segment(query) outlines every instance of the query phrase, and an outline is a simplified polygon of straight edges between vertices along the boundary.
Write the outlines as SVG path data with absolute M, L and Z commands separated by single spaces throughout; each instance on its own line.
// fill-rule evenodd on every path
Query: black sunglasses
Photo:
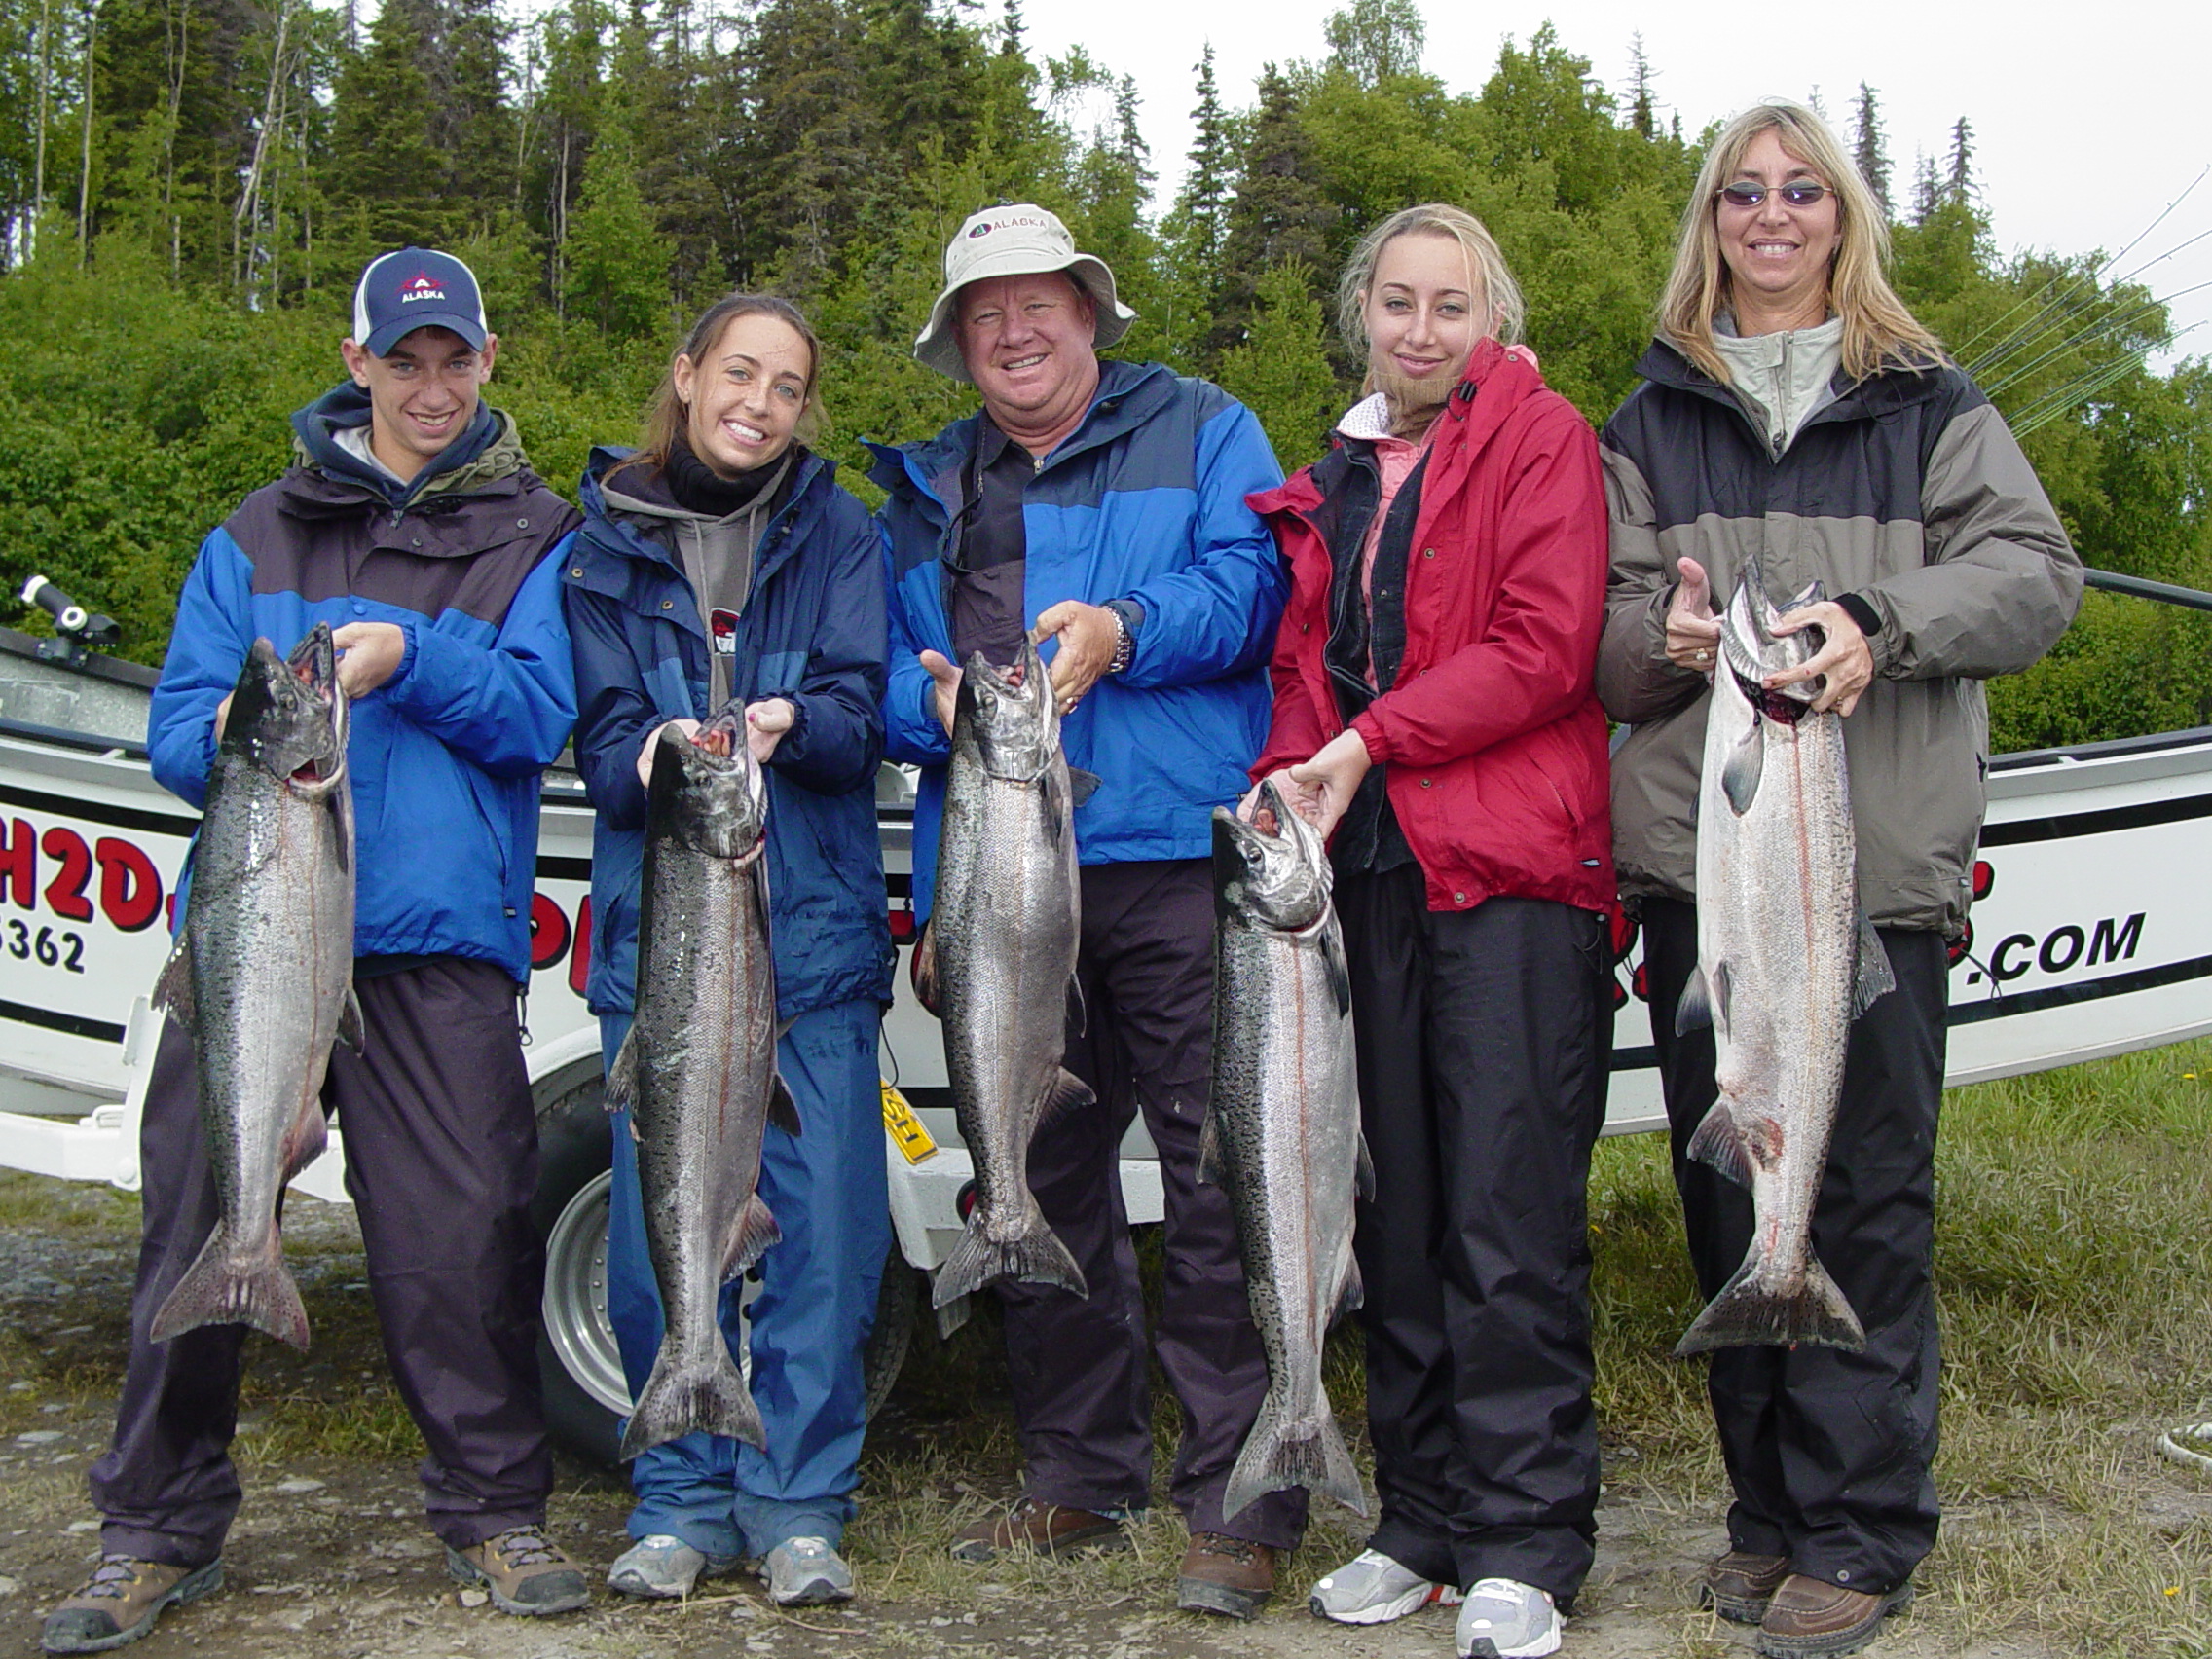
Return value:
M 1756 208 L 1764 203 L 1771 189 L 1776 190 L 1788 205 L 1800 208 L 1814 205 L 1829 193 L 1829 187 L 1814 181 L 1792 181 L 1777 187 L 1738 181 L 1719 188 L 1715 195 L 1733 206 L 1741 208 Z

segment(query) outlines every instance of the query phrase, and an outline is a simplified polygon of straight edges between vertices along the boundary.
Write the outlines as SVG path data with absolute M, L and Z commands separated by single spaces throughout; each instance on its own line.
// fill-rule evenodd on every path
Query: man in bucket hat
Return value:
M 558 577 L 577 515 L 531 471 L 511 419 L 481 400 L 498 350 L 468 266 L 437 250 L 406 248 L 370 262 L 357 284 L 339 386 L 293 416 L 294 463 L 207 535 L 184 584 L 147 730 L 153 776 L 201 808 L 240 668 L 258 636 L 287 652 L 319 622 L 331 625 L 351 726 L 346 756 L 355 818 L 353 964 L 361 1040 L 333 1051 L 321 1103 L 339 1111 L 373 1300 L 397 1388 L 426 1445 L 420 1470 L 425 1516 L 454 1577 L 485 1585 L 499 1611 L 532 1616 L 574 1610 L 589 1601 L 584 1577 L 544 1530 L 553 1472 L 535 1373 L 543 1250 L 529 1210 L 536 1179 L 535 1116 L 520 1045 L 516 994 L 527 981 L 540 770 L 561 751 L 576 710 Z M 218 1224 L 217 1181 L 197 1105 L 200 1063 L 191 1021 L 169 1014 L 142 1104 L 142 1241 L 114 1442 L 90 1471 L 102 1555 L 87 1582 L 47 1616 L 42 1641 L 49 1654 L 102 1652 L 146 1636 L 166 1609 L 221 1588 L 223 1549 L 242 1494 L 231 1456 L 245 1325 L 203 1322 L 157 1342 L 151 1326 Z M 314 1569 L 337 1572 L 345 1557 L 322 1549 Z
M 1212 1014 L 1210 810 L 1237 801 L 1268 723 L 1270 645 L 1287 589 L 1265 529 L 1243 502 L 1280 474 L 1253 415 L 1214 386 L 1151 365 L 1098 359 L 1133 322 L 1103 261 L 1080 252 L 1057 216 L 1026 203 L 973 214 L 945 249 L 943 288 L 914 348 L 919 361 L 978 387 L 983 407 L 927 441 L 875 451 L 893 564 L 887 754 L 924 769 L 914 823 L 915 910 L 927 919 L 959 664 L 976 651 L 1005 665 L 1033 638 L 1050 662 L 1069 764 L 1096 773 L 1101 787 L 1076 816 L 1083 923 L 1065 1062 L 1099 1097 L 1041 1126 L 1028 1154 L 1031 1189 L 1090 1287 L 1088 1299 L 1046 1285 L 1000 1283 L 1026 1479 L 1020 1501 L 954 1541 L 955 1558 L 977 1564 L 1008 1550 L 1125 1547 L 1124 1518 L 1148 1504 L 1151 1456 L 1144 1309 L 1118 1180 L 1118 1147 L 1140 1103 L 1160 1156 L 1165 1204 L 1166 1289 L 1153 1348 L 1186 1414 L 1169 1493 L 1192 1530 L 1178 1593 L 1182 1607 L 1249 1618 L 1272 1590 L 1274 1553 L 1296 1545 L 1306 1521 L 1305 1492 L 1273 1492 L 1225 1522 L 1222 1490 L 1268 1384 L 1224 1192 L 1197 1181 L 1198 1136 L 1208 1094 Z

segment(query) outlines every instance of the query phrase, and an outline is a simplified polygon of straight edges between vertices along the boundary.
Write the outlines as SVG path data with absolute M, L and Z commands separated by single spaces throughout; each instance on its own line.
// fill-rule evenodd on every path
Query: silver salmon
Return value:
M 965 666 L 959 690 L 940 835 L 935 903 L 916 971 L 918 994 L 942 1021 L 956 1121 L 976 1165 L 977 1197 L 965 1233 L 936 1275 L 932 1301 L 938 1309 L 1001 1278 L 1046 1283 L 1088 1297 L 1082 1270 L 1046 1221 L 1028 1186 L 1025 1157 L 1044 1115 L 1092 1103 L 1092 1090 L 1063 1068 L 1068 994 L 1076 964 L 1080 911 L 1073 808 L 1095 781 L 1070 772 L 1062 753 L 1052 685 L 1033 645 L 1025 643 L 1013 674 L 1004 676 L 977 652 Z
M 746 743 L 742 710 L 733 703 L 691 737 L 664 730 L 655 746 L 650 777 L 637 944 L 636 1013 L 632 1027 L 608 1073 L 608 1108 L 628 1108 L 635 1139 L 646 1242 L 664 1311 L 663 1343 L 620 1442 L 621 1458 L 698 1429 L 762 1445 L 762 1420 L 718 1321 L 721 1288 L 782 1238 L 777 1223 L 756 1190 L 766 1125 L 797 1134 L 799 1119 L 776 1068 L 776 992 L 770 951 L 765 849 L 768 785 Z
M 200 1255 L 156 1313 L 149 1335 L 160 1342 L 205 1324 L 242 1323 L 304 1349 L 310 1327 L 296 1283 L 284 1265 L 276 1211 L 285 1184 L 324 1150 L 326 1131 L 321 1093 L 334 1040 L 361 1049 L 360 1014 L 351 983 L 354 945 L 354 836 L 346 761 L 349 707 L 336 680 L 331 630 L 319 622 L 287 660 L 266 640 L 255 640 L 237 683 L 209 779 L 207 806 L 193 857 L 192 882 L 182 935 L 159 980 L 152 1004 L 192 1030 L 203 1129 L 221 1204 L 221 1215 Z
M 1811 1249 L 1811 1223 L 1838 1102 L 1851 1026 L 1858 1014 L 1895 984 L 1885 950 L 1861 910 L 1856 888 L 1855 842 L 1841 716 L 1810 711 L 1818 682 L 1766 691 L 1763 676 L 1806 661 L 1818 648 L 1817 629 L 1780 637 L 1771 631 L 1783 614 L 1823 597 L 1817 582 L 1778 611 L 1766 597 L 1755 566 L 1746 571 L 1724 616 L 1703 757 L 1696 864 L 1699 962 L 1677 1014 L 1677 1031 L 1710 1020 L 1714 1030 L 1718 1098 L 1689 1143 L 1688 1154 L 1751 1189 L 1753 1237 L 1744 1265 L 1680 1339 L 1678 1355 L 1742 1345 L 1813 1343 L 1859 1351 L 1866 1341 L 1861 1321 Z
M 1363 1291 L 1352 1250 L 1355 1189 L 1372 1196 L 1374 1178 L 1359 1124 L 1349 984 L 1341 931 L 1331 902 L 1331 871 L 1320 836 L 1266 784 L 1258 806 L 1275 822 L 1273 834 L 1221 807 L 1212 814 L 1216 917 L 1212 1087 L 1200 1141 L 1198 1178 L 1224 1187 L 1232 1204 L 1250 1302 L 1267 1362 L 1271 1385 L 1226 1485 L 1223 1519 L 1233 1518 L 1265 1493 L 1294 1486 L 1336 1498 L 1365 1517 L 1364 1486 L 1333 1417 L 1322 1378 L 1323 1341 L 1334 1319 L 1361 1306 Z

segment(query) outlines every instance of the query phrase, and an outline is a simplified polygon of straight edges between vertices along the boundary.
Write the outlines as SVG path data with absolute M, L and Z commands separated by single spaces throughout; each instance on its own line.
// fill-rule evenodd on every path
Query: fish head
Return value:
M 1058 717 L 1051 677 L 1033 644 L 1025 639 L 1017 659 L 1004 671 L 993 666 L 979 651 L 972 654 L 964 666 L 956 705 L 954 742 L 960 748 L 963 738 L 973 744 L 986 772 L 993 777 L 1026 781 L 1041 776 L 1059 751 Z
M 1217 912 L 1275 931 L 1298 932 L 1311 926 L 1327 911 L 1332 876 L 1320 833 L 1284 802 L 1272 781 L 1261 784 L 1254 818 L 1272 817 L 1272 831 L 1242 818 L 1230 808 L 1217 806 L 1213 814 L 1213 867 Z
M 1788 612 L 1825 600 L 1824 585 L 1816 579 L 1778 608 L 1768 597 L 1756 561 L 1747 565 L 1721 622 L 1722 657 L 1752 706 L 1764 708 L 1779 702 L 1809 707 L 1825 685 L 1825 676 L 1770 691 L 1762 683 L 1767 675 L 1801 665 L 1819 651 L 1825 637 L 1818 626 L 1788 635 L 1776 635 L 1774 628 Z
M 692 734 L 665 726 L 656 741 L 648 792 L 648 835 L 671 837 L 706 857 L 736 861 L 751 858 L 763 845 L 768 806 L 766 775 L 748 745 L 743 704 L 733 701 Z
M 347 700 L 336 679 L 336 653 L 329 625 L 318 622 L 286 659 L 268 639 L 255 639 L 234 688 L 220 748 L 246 758 L 301 792 L 325 792 L 343 776 L 347 726 Z

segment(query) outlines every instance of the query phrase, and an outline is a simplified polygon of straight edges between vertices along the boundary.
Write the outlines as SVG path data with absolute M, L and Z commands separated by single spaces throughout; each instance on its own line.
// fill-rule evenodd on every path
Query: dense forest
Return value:
M 1629 390 L 1704 135 L 1662 117 L 1641 51 L 1629 85 L 1609 90 L 1550 27 L 1505 47 L 1479 91 L 1455 92 L 1423 63 L 1423 25 L 1412 0 L 1353 0 L 1329 20 L 1322 58 L 1271 65 L 1248 91 L 1218 86 L 1210 55 L 1193 67 L 1191 144 L 1180 189 L 1161 200 L 1129 81 L 1087 51 L 1038 63 L 1025 47 L 1018 0 L 987 18 L 968 0 L 748 0 L 711 11 L 686 0 L 568 0 L 516 26 L 494 0 L 387 0 L 366 25 L 350 0 L 0 0 L 0 586 L 41 570 L 126 623 L 128 654 L 158 661 L 175 590 L 202 532 L 285 461 L 288 413 L 336 379 L 350 280 L 370 254 L 413 240 L 453 247 L 478 270 L 502 346 L 493 399 L 515 413 L 538 469 L 567 488 L 593 442 L 621 442 L 693 311 L 728 287 L 776 288 L 804 304 L 826 338 L 827 448 L 858 474 L 859 439 L 920 436 L 967 407 L 969 393 L 910 361 L 946 236 L 970 210 L 1001 198 L 1042 201 L 1111 263 L 1141 320 L 1117 351 L 1214 377 L 1257 409 L 1287 466 L 1311 459 L 1357 379 L 1326 323 L 1335 270 L 1366 225 L 1412 201 L 1456 200 L 1492 225 L 1530 296 L 1529 336 L 1551 381 L 1597 422 Z M 1975 187 L 1971 111 L 1916 169 L 1893 167 L 1877 89 L 1862 87 L 1834 119 L 1892 216 L 1897 285 L 2011 419 L 2091 565 L 2212 587 L 2212 363 L 2146 366 L 2169 340 L 2165 310 L 2120 256 L 2004 252 Z M 1996 745 L 2013 749 L 2212 719 L 2212 627 L 2161 608 L 2096 596 L 2051 661 L 1995 694 Z

